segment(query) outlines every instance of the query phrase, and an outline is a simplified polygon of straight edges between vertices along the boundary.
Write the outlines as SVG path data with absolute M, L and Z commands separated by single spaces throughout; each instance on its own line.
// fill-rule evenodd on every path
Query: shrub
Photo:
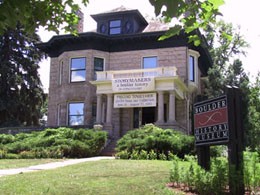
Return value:
M 116 158 L 123 159 L 129 159 L 129 155 L 127 151 L 126 150 L 122 150 L 124 151 L 121 151 L 116 154 Z
M 149 153 L 152 151 L 156 152 L 156 158 L 160 158 L 160 155 L 165 159 L 164 155 L 168 159 L 169 152 L 183 158 L 185 154 L 189 154 L 193 153 L 194 145 L 194 140 L 193 136 L 189 136 L 177 131 L 170 129 L 162 129 L 151 124 L 150 124 L 136 130 L 132 130 L 127 132 L 117 143 L 116 151 L 118 152 L 126 150 L 130 155 L 136 150 L 138 154 L 143 150 Z M 149 155 L 150 160 L 151 159 L 151 155 Z
M 149 159 L 147 151 L 143 150 L 141 150 L 139 154 L 139 159 L 141 160 L 145 160 Z
M 149 159 L 152 160 L 156 160 L 157 159 L 157 155 L 155 151 L 153 150 L 151 150 L 148 154 Z
M 5 144 L 12 143 L 15 139 L 13 135 L 5 134 L 0 134 L 0 144 Z
M 260 161 L 259 154 L 256 152 L 251 152 L 248 150 L 244 152 L 244 180 L 245 186 L 248 190 L 252 192 L 252 194 L 256 194 L 257 192 L 257 187 L 259 187 L 260 185 Z
M 186 159 L 188 159 L 189 165 L 187 166 L 182 166 L 182 168 L 179 164 L 180 160 L 175 159 L 174 161 L 173 159 L 173 166 L 170 172 L 170 181 L 178 185 L 181 181 L 187 187 L 192 190 L 194 190 L 199 194 L 221 194 L 223 193 L 228 181 L 227 178 L 228 178 L 227 173 L 227 160 L 224 158 L 214 158 L 211 162 L 211 169 L 210 171 L 206 171 L 202 168 L 196 163 L 195 158 L 189 157 L 191 156 L 186 156 Z
M 0 150 L 5 149 L 6 153 L 18 154 L 20 158 L 57 158 L 70 157 L 77 158 L 94 156 L 99 154 L 105 143 L 107 138 L 107 133 L 103 131 L 96 131 L 88 129 L 84 129 L 74 130 L 70 128 L 59 128 L 57 129 L 46 129 L 45 131 L 29 133 L 23 133 L 15 135 L 13 140 L 3 146 L 3 144 L 0 144 Z M 4 137 L 6 138 L 2 140 L 12 140 L 12 139 Z

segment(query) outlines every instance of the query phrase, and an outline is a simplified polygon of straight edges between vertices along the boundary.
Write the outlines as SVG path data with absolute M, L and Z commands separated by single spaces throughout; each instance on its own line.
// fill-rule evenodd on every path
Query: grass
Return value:
M 35 165 L 48 163 L 52 162 L 65 161 L 62 159 L 0 159 L 0 169 L 4 169 L 19 168 L 31 166 Z
M 0 179 L 0 188 L 1 194 L 27 194 L 25 195 L 50 194 L 74 195 L 81 194 L 97 194 L 102 195 L 109 194 L 114 194 L 118 195 L 122 194 L 126 195 L 139 194 L 145 195 L 146 194 L 174 194 L 171 190 L 166 187 L 166 183 L 169 182 L 169 171 L 173 163 L 169 161 L 152 161 L 130 160 L 101 160 L 103 161 L 88 162 L 52 170 L 42 171 L 2 177 Z

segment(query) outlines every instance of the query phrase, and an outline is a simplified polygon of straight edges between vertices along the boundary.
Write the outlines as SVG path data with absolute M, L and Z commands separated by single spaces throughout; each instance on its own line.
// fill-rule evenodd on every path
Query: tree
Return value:
M 254 129 L 255 128 L 251 116 L 250 112 L 254 112 L 256 117 L 258 115 L 254 111 L 254 107 L 249 106 L 251 105 L 252 98 L 249 79 L 243 68 L 243 64 L 241 60 L 238 59 L 239 55 L 246 55 L 246 49 L 249 45 L 244 39 L 239 30 L 235 28 L 231 24 L 220 21 L 213 26 L 209 26 L 205 34 L 209 45 L 211 55 L 213 59 L 213 67 L 210 68 L 208 72 L 208 77 L 206 85 L 206 95 L 209 97 L 215 97 L 223 94 L 226 86 L 235 86 L 241 89 L 242 95 L 242 113 L 243 123 L 245 131 L 245 141 L 247 146 L 253 146 L 250 142 L 254 139 L 256 144 L 256 140 L 253 137 L 255 132 Z
M 76 25 L 79 21 L 79 17 L 75 14 L 79 9 L 79 5 L 72 0 L 18 0 L 0 0 L 0 35 L 4 33 L 8 29 L 15 29 L 18 22 L 22 25 L 27 33 L 33 33 L 41 26 L 46 27 L 47 30 L 52 31 L 59 33 L 60 26 L 66 31 L 72 33 L 76 33 Z M 82 4 L 86 6 L 88 0 L 81 0 Z
M 38 125 L 40 114 L 40 108 L 43 98 L 43 92 L 38 73 L 39 62 L 43 57 L 43 53 L 34 45 L 39 41 L 39 37 L 35 33 L 29 35 L 25 32 L 21 25 L 17 25 L 16 29 L 8 29 L 0 38 L 0 98 L 0 126 L 33 125 Z
M 249 103 L 249 126 L 247 134 L 248 134 L 247 139 L 247 146 L 248 146 L 253 150 L 255 150 L 259 152 L 260 154 L 260 138 L 259 140 L 260 134 L 260 73 L 258 73 L 256 80 L 251 86 L 250 88 Z
M 198 34 L 190 34 L 193 32 L 199 29 L 206 29 L 208 25 L 214 24 L 216 21 L 216 17 L 221 14 L 219 11 L 219 7 L 224 4 L 224 0 L 150 0 L 150 2 L 154 7 L 156 16 L 160 16 L 164 18 L 166 22 L 170 22 L 175 21 L 176 24 L 160 39 L 164 39 L 178 34 L 183 28 L 186 33 L 191 35 L 189 37 L 189 41 L 194 42 L 195 46 L 200 44 L 200 38 Z
M 0 34 L 2 34 L 6 29 L 15 27 L 18 21 L 24 26 L 26 32 L 31 33 L 36 31 L 41 26 L 46 27 L 47 30 L 52 31 L 59 32 L 60 27 L 66 31 L 75 34 L 76 32 L 76 24 L 78 23 L 79 19 L 76 13 L 80 6 L 72 0 L 36 0 L 0 0 Z M 161 39 L 176 35 L 183 29 L 185 29 L 186 34 L 198 29 L 204 29 L 209 24 L 213 23 L 218 15 L 222 15 L 219 12 L 219 7 L 224 4 L 224 0 L 154 0 L 150 0 L 150 2 L 154 7 L 156 16 L 159 15 L 164 18 L 167 23 L 173 20 L 177 20 L 178 24 L 171 28 Z M 196 35 L 190 35 L 189 39 L 197 45 L 200 43 L 200 38 Z M 82 0 L 80 1 L 85 7 L 90 0 L 88 0 Z
M 220 21 L 208 26 L 205 32 L 205 37 L 209 46 L 208 46 L 213 62 L 213 66 L 209 69 L 208 74 L 207 86 L 206 95 L 210 97 L 214 97 L 218 95 L 223 94 L 225 86 L 228 85 L 234 86 L 235 85 L 239 87 L 242 82 L 247 82 L 244 80 L 248 80 L 248 77 L 244 71 L 242 67 L 242 63 L 237 59 L 239 55 L 246 55 L 246 49 L 249 45 L 241 34 L 239 29 L 235 28 L 231 23 L 225 23 L 224 21 Z M 232 59 L 235 59 L 233 62 L 232 64 Z

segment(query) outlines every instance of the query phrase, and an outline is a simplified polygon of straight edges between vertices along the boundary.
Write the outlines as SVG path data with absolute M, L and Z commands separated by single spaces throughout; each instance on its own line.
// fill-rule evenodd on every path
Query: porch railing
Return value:
M 142 69 L 136 69 L 126 70 L 108 71 L 97 71 L 96 74 L 96 80 L 99 81 L 109 80 L 121 78 L 126 78 L 145 77 L 168 77 L 177 76 L 177 68 L 175 67 L 158 67 L 160 68 Z

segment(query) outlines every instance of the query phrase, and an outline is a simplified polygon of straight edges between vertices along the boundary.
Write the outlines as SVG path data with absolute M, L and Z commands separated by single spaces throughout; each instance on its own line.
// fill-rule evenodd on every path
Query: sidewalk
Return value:
M 115 157 L 107 157 L 101 156 L 103 157 L 96 157 L 77 159 L 72 159 L 66 160 L 62 162 L 55 162 L 43 164 L 37 165 L 32 166 L 28 167 L 21 168 L 9 169 L 0 170 L 0 177 L 10 175 L 19 174 L 23 173 L 36 171 L 53 169 L 70 165 L 86 162 L 91 161 L 106 160 L 111 159 L 115 159 Z

